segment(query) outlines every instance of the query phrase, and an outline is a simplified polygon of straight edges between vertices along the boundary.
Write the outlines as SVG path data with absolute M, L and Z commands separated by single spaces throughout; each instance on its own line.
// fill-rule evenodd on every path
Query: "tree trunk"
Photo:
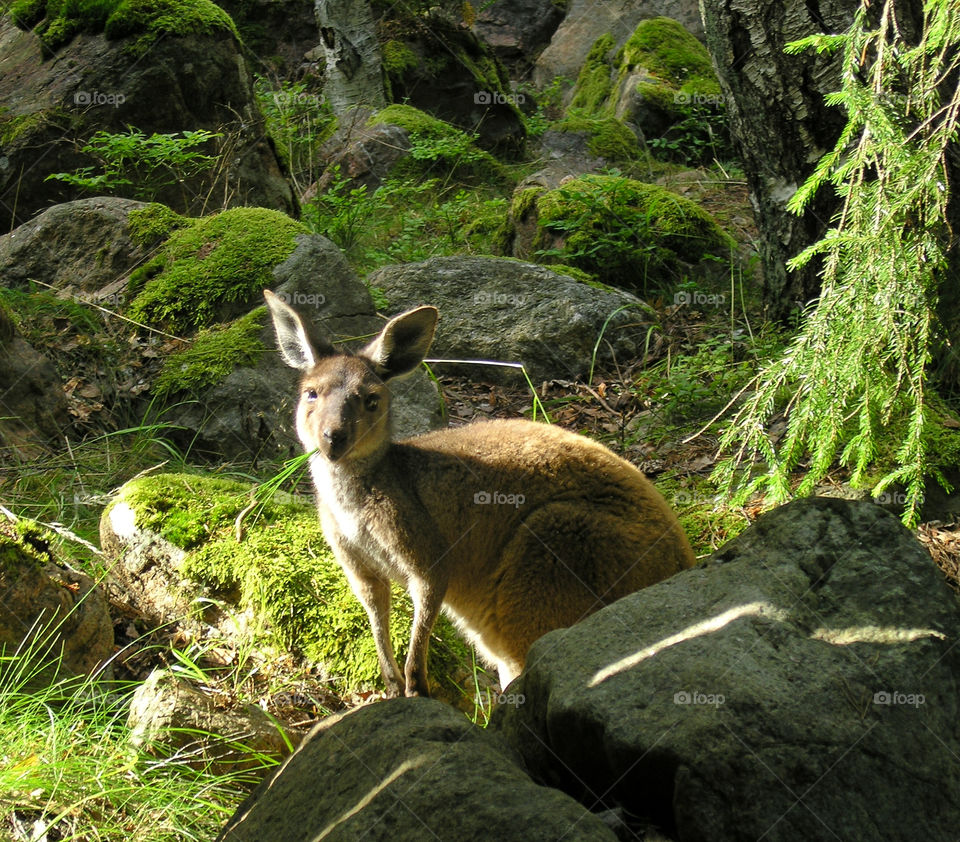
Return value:
M 338 117 L 359 106 L 376 110 L 385 107 L 386 102 L 380 52 L 371 8 L 368 0 L 315 0 L 315 9 L 322 45 L 325 51 L 327 80 L 324 90 L 334 112 Z

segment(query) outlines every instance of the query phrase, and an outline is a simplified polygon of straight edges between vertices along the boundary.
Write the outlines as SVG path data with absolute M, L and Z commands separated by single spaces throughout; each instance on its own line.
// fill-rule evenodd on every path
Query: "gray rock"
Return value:
M 250 752 L 278 760 L 290 754 L 290 749 L 277 723 L 255 704 L 247 704 L 240 708 L 228 709 L 217 705 L 215 700 L 169 670 L 157 669 L 136 690 L 131 700 L 127 723 L 129 731 L 127 739 L 133 747 L 154 755 L 165 756 L 175 755 L 184 759 L 187 765 L 220 774 L 262 769 L 262 761 Z M 297 742 L 297 734 L 290 734 L 292 742 Z
M 0 532 L 0 647 L 8 655 L 18 652 L 36 659 L 39 671 L 32 673 L 31 685 L 44 683 L 59 677 L 98 674 L 109 677 L 109 659 L 113 654 L 113 627 L 105 597 L 92 578 L 52 560 L 43 561 L 41 556 L 49 556 L 48 548 L 39 548 L 37 554 L 30 554 L 13 544 Z M 39 666 L 54 663 L 53 668 Z
M 525 673 L 508 691 L 525 696 L 526 705 L 497 709 L 491 727 L 519 750 L 532 775 L 581 799 L 600 799 L 650 819 L 680 840 L 795 840 L 799 839 L 954 840 L 960 818 L 960 702 L 958 697 L 960 608 L 928 554 L 895 518 L 874 504 L 809 498 L 770 512 L 716 554 L 711 562 L 626 598 L 572 628 L 549 633 L 532 646 Z
M 432 358 L 480 359 L 522 363 L 534 383 L 556 378 L 569 379 L 586 375 L 595 344 L 602 335 L 597 361 L 608 363 L 614 358 L 624 363 L 642 356 L 649 327 L 647 305 L 633 295 L 621 291 L 597 289 L 543 266 L 508 259 L 475 257 L 437 257 L 418 263 L 384 267 L 370 274 L 367 285 L 383 289 L 393 309 L 399 310 L 430 303 L 440 308 L 441 319 L 430 354 Z M 522 376 L 515 368 L 437 365 L 437 373 L 464 372 L 476 378 L 523 383 Z
M 480 6 L 473 28 L 477 35 L 490 46 L 494 53 L 501 61 L 521 78 L 526 77 L 538 55 L 547 45 L 563 18 L 563 9 L 561 4 L 551 0 L 497 0 Z
M 144 207 L 146 203 L 115 197 L 94 197 L 55 205 L 7 234 L 0 236 L 0 274 L 4 286 L 15 288 L 27 286 L 29 282 L 39 282 L 98 303 L 95 297 L 82 295 L 105 287 L 122 278 L 147 257 L 147 250 L 137 246 L 130 240 L 128 218 L 130 212 Z
M 702 41 L 704 34 L 697 0 L 616 0 L 600 3 L 595 0 L 569 0 L 566 16 L 555 32 L 549 44 L 539 56 L 534 67 L 533 76 L 535 84 L 543 88 L 559 75 L 575 81 L 591 47 L 598 38 L 607 33 L 613 36 L 616 48 L 622 46 L 641 20 L 662 16 L 673 18 Z
M 50 173 L 69 172 L 93 164 L 93 159 L 79 150 L 95 131 L 122 132 L 132 125 L 147 134 L 203 129 L 225 132 L 222 165 L 208 175 L 159 189 L 156 198 L 181 212 L 201 214 L 212 200 L 218 206 L 256 205 L 297 213 L 297 204 L 275 151 L 266 136 L 263 119 L 253 95 L 252 78 L 238 41 L 223 32 L 160 37 L 151 48 L 147 62 L 128 49 L 131 39 L 108 40 L 104 35 L 79 34 L 49 57 L 44 56 L 36 33 L 17 30 L 9 14 L 0 19 L 0 122 L 4 139 L 0 153 L 0 230 L 7 231 L 49 205 L 85 196 L 82 189 L 46 179 Z
M 173 433 L 173 437 L 196 452 L 215 458 L 291 456 L 301 450 L 293 426 L 299 374 L 285 365 L 276 352 L 274 328 L 266 316 L 260 339 L 268 350 L 254 366 L 239 367 L 197 399 L 178 405 L 170 414 L 171 423 L 181 428 Z M 275 292 L 307 317 L 309 322 L 337 342 L 356 349 L 383 326 L 366 286 L 356 277 L 337 245 L 320 235 L 301 235 L 291 256 L 273 270 Z M 440 400 L 435 386 L 421 370 L 389 385 L 394 396 L 395 433 L 407 437 L 441 425 Z
M 294 755 L 241 806 L 217 838 L 223 842 L 297 842 L 316 839 L 339 840 L 467 840 L 494 839 L 554 842 L 558 840 L 616 840 L 616 836 L 579 804 L 558 791 L 535 785 L 516 763 L 506 746 L 496 737 L 473 725 L 461 714 L 432 699 L 414 698 L 386 701 L 328 719 L 317 726 Z

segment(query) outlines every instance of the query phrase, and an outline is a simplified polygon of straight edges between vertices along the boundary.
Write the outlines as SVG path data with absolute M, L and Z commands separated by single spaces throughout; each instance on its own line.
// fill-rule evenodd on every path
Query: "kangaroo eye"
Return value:
M 371 394 L 365 397 L 364 406 L 368 412 L 374 412 L 378 408 L 380 399 L 378 395 L 374 394 Z
M 304 396 L 307 401 L 312 402 L 317 400 L 318 394 L 316 390 L 311 388 L 304 390 Z

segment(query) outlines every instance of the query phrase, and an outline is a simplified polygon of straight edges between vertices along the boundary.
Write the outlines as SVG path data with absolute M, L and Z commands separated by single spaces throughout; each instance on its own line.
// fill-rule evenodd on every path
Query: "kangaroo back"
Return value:
M 392 319 L 369 345 L 356 355 L 337 353 L 328 342 L 312 339 L 300 315 L 270 292 L 264 292 L 275 322 L 282 357 L 302 373 L 296 419 L 297 434 L 308 451 L 323 530 L 353 589 L 368 613 L 388 694 L 428 694 L 427 655 L 430 632 L 443 606 L 489 664 L 498 668 L 503 687 L 522 670 L 531 643 L 547 631 L 572 624 L 606 604 L 694 564 L 692 550 L 673 513 L 651 483 L 630 464 L 596 442 L 554 427 L 520 420 L 487 422 L 438 431 L 400 442 L 390 440 L 390 380 L 416 369 L 428 350 L 438 318 L 434 307 L 421 307 Z M 415 614 L 404 672 L 399 669 L 389 638 L 390 579 L 402 583 L 412 596 Z

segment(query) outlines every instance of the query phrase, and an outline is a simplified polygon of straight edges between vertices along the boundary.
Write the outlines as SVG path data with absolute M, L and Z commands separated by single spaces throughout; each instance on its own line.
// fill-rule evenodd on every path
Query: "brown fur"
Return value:
M 549 630 L 571 625 L 606 604 L 694 564 L 688 540 L 661 495 L 637 469 L 596 442 L 555 427 L 519 420 L 489 421 L 394 442 L 389 437 L 389 393 L 384 382 L 418 366 L 431 342 L 437 316 L 435 308 L 422 307 L 393 319 L 367 348 L 355 356 L 336 353 L 328 344 L 312 342 L 298 314 L 267 291 L 283 358 L 303 372 L 297 418 L 298 436 L 312 456 L 311 465 L 324 532 L 370 619 L 388 694 L 428 694 L 427 651 L 431 630 L 442 605 L 488 662 L 498 666 L 503 687 L 522 670 L 531 643 Z M 396 661 L 388 635 L 390 579 L 401 582 L 411 594 L 415 609 L 410 649 L 403 675 Z

